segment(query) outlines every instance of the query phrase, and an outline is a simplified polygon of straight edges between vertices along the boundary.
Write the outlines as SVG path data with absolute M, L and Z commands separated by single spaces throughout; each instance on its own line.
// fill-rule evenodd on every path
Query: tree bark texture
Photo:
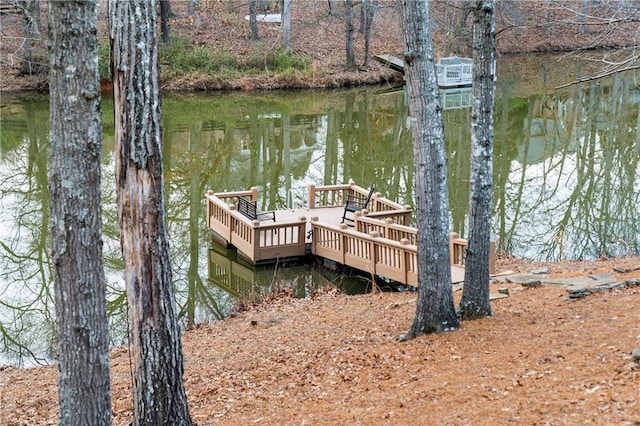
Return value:
M 443 118 L 437 82 L 430 29 L 428 0 L 401 0 L 404 46 L 404 60 L 410 111 L 412 118 L 412 135 L 416 176 L 415 190 L 418 236 L 418 293 L 416 313 L 413 323 L 404 339 L 409 339 L 422 334 L 456 330 L 459 326 L 453 302 L 449 246 L 449 210 L 447 180 L 447 170 Z
M 287 51 L 291 51 L 291 0 L 282 0 L 282 18 L 283 40 L 283 48 Z
M 471 142 L 472 147 L 470 203 L 469 212 L 469 233 L 465 264 L 465 279 L 460 307 L 462 319 L 473 319 L 492 315 L 489 288 L 490 279 L 489 275 L 493 179 L 493 141 L 494 137 L 493 120 L 495 84 L 495 2 L 491 0 L 478 0 L 474 7 L 473 54 L 473 92 Z
M 166 227 L 161 142 L 161 119 L 157 33 L 157 14 L 155 0 L 110 0 L 109 6 L 112 71 L 114 86 L 117 197 L 121 244 L 125 265 L 125 282 L 130 315 L 129 343 L 134 372 L 134 425 L 191 425 L 183 379 L 183 359 L 172 278 L 170 254 Z
M 58 347 L 59 422 L 65 425 L 106 425 L 111 423 L 111 406 L 108 334 L 106 308 L 106 281 L 103 268 L 101 206 L 100 192 L 102 131 L 100 86 L 99 80 L 96 0 L 79 2 L 50 2 L 49 28 L 51 44 L 50 55 L 50 157 L 49 181 L 51 220 L 52 259 L 55 288 L 56 316 Z
M 162 42 L 165 46 L 169 44 L 170 34 L 170 25 L 169 21 L 170 17 L 170 5 L 169 0 L 160 0 L 161 29 L 161 34 Z
M 377 5 L 376 0 L 363 0 L 361 7 L 364 12 L 363 17 L 364 24 L 363 29 L 364 41 L 365 45 L 364 50 L 364 58 L 363 67 L 367 68 L 369 66 L 370 58 L 370 45 L 372 34 L 373 22 L 375 14 L 375 9 Z
M 257 0 L 249 0 L 249 13 L 250 21 L 249 19 L 251 34 L 251 40 L 259 40 L 259 37 L 257 21 Z
M 40 27 L 41 29 L 40 18 L 40 0 L 15 0 L 8 2 L 22 12 L 24 24 L 24 42 L 22 46 L 23 50 L 22 58 L 18 74 L 19 76 L 26 75 L 31 75 L 46 72 L 46 68 L 41 64 L 34 62 L 33 53 L 34 47 L 41 38 Z
M 346 68 L 350 70 L 355 69 L 356 65 L 354 45 L 354 5 L 353 0 L 345 0 L 345 19 L 346 61 Z

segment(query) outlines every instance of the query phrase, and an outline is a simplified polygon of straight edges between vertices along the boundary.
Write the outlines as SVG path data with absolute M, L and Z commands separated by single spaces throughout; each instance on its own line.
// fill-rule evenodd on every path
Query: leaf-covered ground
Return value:
M 425 336 L 402 344 L 395 339 L 408 330 L 415 312 L 414 293 L 381 293 L 347 297 L 329 289 L 311 299 L 294 299 L 282 296 L 213 324 L 202 324 L 186 332 L 183 338 L 186 371 L 185 380 L 192 418 L 200 425 L 218 424 L 315 425 L 321 424 L 406 425 L 443 424 L 560 424 L 637 425 L 640 421 L 640 364 L 632 359 L 631 351 L 640 345 L 640 285 L 593 294 L 579 299 L 568 299 L 566 289 L 547 285 L 529 289 L 517 284 L 492 284 L 492 292 L 508 287 L 509 297 L 492 301 L 494 317 L 462 323 L 462 329 L 446 334 Z M 0 371 L 0 423 L 4 425 L 56 424 L 57 409 L 56 368 L 52 366 L 24 370 L 9 368 Z M 130 363 L 127 348 L 115 348 L 111 356 L 114 424 L 125 425 L 131 421 Z M 613 260 L 546 264 L 554 277 L 613 273 L 613 267 L 640 267 L 640 257 Z M 527 271 L 543 265 L 502 259 L 499 270 Z M 640 278 L 640 270 L 615 275 L 622 281 Z

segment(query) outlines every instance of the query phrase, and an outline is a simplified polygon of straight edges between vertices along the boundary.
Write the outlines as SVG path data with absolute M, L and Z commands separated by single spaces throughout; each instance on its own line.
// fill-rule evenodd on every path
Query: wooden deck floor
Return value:
M 276 223 L 285 223 L 294 221 L 301 217 L 306 217 L 306 224 L 305 233 L 307 241 L 310 242 L 311 238 L 309 233 L 311 230 L 311 217 L 317 217 L 319 222 L 322 223 L 337 226 L 341 224 L 344 207 L 339 206 L 337 207 L 328 207 L 308 209 L 277 210 L 275 215 L 276 217 Z M 352 222 L 346 221 L 345 223 L 348 225 Z

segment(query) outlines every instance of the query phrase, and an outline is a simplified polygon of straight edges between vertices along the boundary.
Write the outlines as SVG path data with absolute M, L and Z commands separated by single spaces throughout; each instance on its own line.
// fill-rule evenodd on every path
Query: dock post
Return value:
M 307 197 L 308 195 L 307 205 L 309 209 L 311 209 L 315 208 L 315 184 L 309 184 L 308 187 L 308 192 Z
M 453 265 L 457 264 L 458 260 L 458 254 L 457 245 L 455 244 L 455 240 L 459 238 L 459 234 L 451 231 L 449 240 L 450 256 L 450 261 L 451 265 Z

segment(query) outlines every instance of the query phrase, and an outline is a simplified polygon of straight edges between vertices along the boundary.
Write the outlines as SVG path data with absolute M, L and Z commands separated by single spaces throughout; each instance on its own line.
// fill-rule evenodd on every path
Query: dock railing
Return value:
M 362 216 L 358 216 L 356 222 L 360 228 L 352 228 L 342 224 L 338 226 L 320 223 L 317 217 L 311 218 L 313 236 L 312 241 L 312 254 L 319 256 L 362 270 L 373 275 L 377 275 L 410 285 L 417 286 L 417 229 L 412 227 L 397 224 L 388 219 L 383 221 Z M 450 233 L 451 266 L 464 267 L 465 260 L 464 255 L 467 244 L 467 240 L 459 238 L 457 233 Z M 492 241 L 489 270 L 490 274 L 495 274 L 495 245 Z
M 366 198 L 369 193 L 369 189 L 360 187 L 351 179 L 348 184 L 334 185 L 316 186 L 312 184 L 308 186 L 308 205 L 309 209 L 330 207 L 344 207 L 348 196 L 358 195 Z M 399 204 L 385 198 L 379 192 L 375 192 L 372 196 L 368 207 L 360 211 L 363 215 L 382 219 L 391 218 L 394 222 L 406 225 L 410 224 L 413 209 L 409 206 Z
M 359 194 L 365 197 L 367 196 L 369 191 L 356 185 L 352 180 L 348 184 L 330 185 L 317 186 L 313 184 L 309 184 L 307 193 L 308 197 L 308 202 L 307 204 L 309 209 L 344 206 L 349 195 Z
M 468 244 L 468 240 L 460 238 L 457 233 L 450 233 L 450 256 L 452 265 L 458 265 L 465 268 L 465 260 L 466 248 Z M 496 246 L 494 241 L 491 240 L 489 250 L 489 272 L 491 276 L 496 273 Z
M 255 220 L 251 220 L 237 211 L 235 203 L 238 196 L 253 201 L 258 200 L 257 188 L 247 191 L 216 193 L 210 191 L 206 194 L 207 204 L 207 224 L 209 228 L 214 230 L 225 242 L 234 246 L 252 262 L 257 263 L 267 260 L 290 257 L 304 256 L 306 252 L 305 231 L 307 220 L 303 215 L 296 220 L 271 222 L 262 222 Z
M 469 85 L 472 81 L 472 69 L 473 61 L 469 58 L 448 57 L 439 59 L 436 65 L 436 71 L 439 86 L 444 86 Z
M 338 226 L 320 223 L 317 217 L 311 217 L 313 234 L 312 243 L 312 253 L 319 256 L 356 268 L 369 273 L 373 276 L 377 275 L 417 287 L 417 246 L 409 244 L 408 240 L 395 241 L 381 237 L 376 231 L 366 234 L 358 231 L 344 224 Z

